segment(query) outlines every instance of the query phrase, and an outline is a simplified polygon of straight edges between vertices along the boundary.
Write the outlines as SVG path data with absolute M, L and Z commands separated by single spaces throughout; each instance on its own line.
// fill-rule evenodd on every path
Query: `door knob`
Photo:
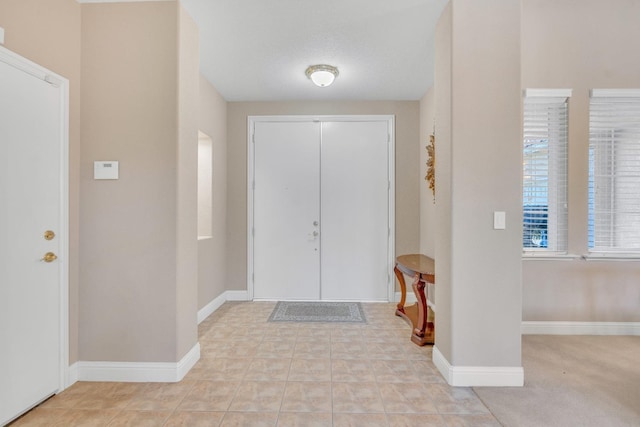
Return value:
M 53 252 L 47 252 L 41 260 L 42 261 L 49 263 L 54 261 L 58 258 L 57 257 Z
M 313 224 L 314 226 L 318 226 L 319 225 L 318 221 L 314 221 Z
M 320 234 L 316 231 L 314 231 L 313 234 L 314 237 L 316 237 Z
M 55 233 L 52 231 L 50 230 L 46 230 L 44 234 L 44 239 L 49 241 L 53 239 L 55 237 Z

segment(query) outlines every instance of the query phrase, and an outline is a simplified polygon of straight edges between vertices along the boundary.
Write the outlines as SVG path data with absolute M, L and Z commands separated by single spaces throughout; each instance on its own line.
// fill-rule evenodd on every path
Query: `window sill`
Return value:
M 584 260 L 589 261 L 640 261 L 640 253 L 589 253 L 580 257 Z
M 576 260 L 582 258 L 578 255 L 570 254 L 564 254 L 542 253 L 522 253 L 522 261 L 571 261 Z

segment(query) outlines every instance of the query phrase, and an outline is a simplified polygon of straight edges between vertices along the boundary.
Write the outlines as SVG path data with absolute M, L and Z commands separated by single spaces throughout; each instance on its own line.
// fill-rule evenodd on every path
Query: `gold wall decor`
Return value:
M 428 155 L 427 164 L 427 173 L 424 179 L 429 182 L 429 187 L 432 191 L 435 204 L 435 135 L 430 135 L 429 143 L 426 148 Z

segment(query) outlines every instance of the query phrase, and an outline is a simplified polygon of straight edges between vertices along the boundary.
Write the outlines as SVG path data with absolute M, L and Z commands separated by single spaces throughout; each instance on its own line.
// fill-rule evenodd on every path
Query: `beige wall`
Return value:
M 177 265 L 176 292 L 177 351 L 175 360 L 180 360 L 194 345 L 197 341 L 198 279 L 197 202 L 197 173 L 199 113 L 199 31 L 197 25 L 181 5 L 176 3 L 178 31 L 178 44 L 177 48 L 178 58 L 178 97 L 177 198 L 177 236 L 176 261 Z
M 198 241 L 198 258 L 199 262 L 198 279 L 198 306 L 200 310 L 226 290 L 226 279 L 227 199 L 227 103 L 211 84 L 204 77 L 200 76 L 199 129 L 211 137 L 213 146 L 213 180 L 212 189 L 213 193 L 212 238 Z
M 520 329 L 521 317 L 521 184 L 521 146 L 513 142 L 521 140 L 520 53 L 520 0 L 452 0 L 439 30 L 437 43 L 444 44 L 440 49 L 450 49 L 450 63 L 448 53 L 440 51 L 436 58 L 444 61 L 436 76 L 436 88 L 442 80 L 445 87 L 442 92 L 436 92 L 437 110 L 447 109 L 436 113 L 436 131 L 439 136 L 440 126 L 449 127 L 438 140 L 438 147 L 446 147 L 438 167 L 444 164 L 442 172 L 450 179 L 449 199 L 443 196 L 443 205 L 437 200 L 438 227 L 443 229 L 436 241 L 437 276 L 436 295 L 439 330 L 435 344 L 452 366 L 492 366 L 521 367 Z M 493 230 L 493 211 L 506 211 L 507 229 Z M 449 123 L 440 123 L 439 117 L 446 119 Z M 441 94 L 447 96 L 449 101 L 442 99 Z
M 5 31 L 5 47 L 68 79 L 70 83 L 69 111 L 70 115 L 69 132 L 69 251 L 69 324 L 69 352 L 70 364 L 78 360 L 78 317 L 79 265 L 78 261 L 79 249 L 79 173 L 78 167 L 80 155 L 80 121 L 81 117 L 80 100 L 80 86 L 81 6 L 74 0 L 48 0 L 45 8 L 41 0 L 0 0 L 0 25 Z
M 195 212 L 195 176 L 197 133 L 197 117 L 190 104 L 197 102 L 197 69 L 193 64 L 194 50 L 188 43 L 195 38 L 194 30 L 175 2 L 84 4 L 82 8 L 82 93 L 81 226 L 80 361 L 174 362 L 195 344 L 197 271 Z M 118 160 L 120 164 L 120 179 L 116 181 L 96 181 L 92 179 L 92 165 L 94 160 Z M 180 77 L 193 79 L 191 84 L 178 83 Z
M 435 292 L 437 300 L 437 317 L 438 333 L 436 337 L 436 345 L 440 352 L 448 358 L 452 353 L 452 318 L 451 314 L 452 296 L 450 289 L 445 288 L 441 284 L 450 284 L 452 279 L 451 260 L 452 243 L 451 234 L 451 191 L 452 155 L 451 151 L 452 125 L 452 116 L 451 112 L 452 96 L 452 6 L 450 1 L 443 11 L 437 23 L 435 39 L 435 65 L 434 82 L 435 118 L 437 138 L 435 153 L 437 160 L 435 171 L 435 177 L 437 197 L 435 208 L 435 225 L 431 232 L 434 236 L 434 254 L 437 261 L 436 272 L 438 285 Z
M 420 101 L 420 137 L 419 144 L 420 156 L 419 169 L 420 217 L 420 253 L 424 254 L 435 259 L 435 232 L 437 224 L 436 219 L 436 208 L 434 195 L 429 187 L 429 183 L 425 179 L 427 172 L 427 165 L 428 155 L 426 147 L 429 143 L 430 135 L 434 134 L 435 104 L 435 90 L 432 86 Z M 427 296 L 430 302 L 435 304 L 435 290 L 433 285 L 428 285 L 427 290 Z
M 427 174 L 427 166 L 428 154 L 426 148 L 429 143 L 430 135 L 434 134 L 435 114 L 435 90 L 432 86 L 427 92 L 420 101 L 420 134 L 419 147 L 420 153 L 419 172 L 420 186 L 419 184 L 420 202 L 420 253 L 424 254 L 431 257 L 435 257 L 435 229 L 436 225 L 435 216 L 435 198 L 425 178 Z
M 419 182 L 415 179 L 419 170 L 418 160 L 419 120 L 419 103 L 415 101 L 406 101 L 398 102 L 388 101 L 370 102 L 366 101 L 322 102 L 228 102 L 228 147 L 227 248 L 228 273 L 227 278 L 228 290 L 247 290 L 247 117 L 251 115 L 309 115 L 392 114 L 396 117 L 396 254 L 413 253 L 419 251 Z
M 587 254 L 588 148 L 588 120 L 589 90 L 593 88 L 640 88 L 640 58 L 632 48 L 640 37 L 640 2 L 624 0 L 601 1 L 597 0 L 523 0 L 522 43 L 522 88 L 573 88 L 569 109 L 569 252 L 578 255 Z M 523 261 L 523 320 L 606 321 L 640 321 L 640 289 L 637 284 L 640 273 L 640 262 L 588 261 L 579 259 L 571 261 Z

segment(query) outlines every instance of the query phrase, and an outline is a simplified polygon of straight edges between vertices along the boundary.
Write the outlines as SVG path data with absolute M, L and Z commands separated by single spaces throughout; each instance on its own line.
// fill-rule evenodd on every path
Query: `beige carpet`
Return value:
M 475 387 L 474 391 L 500 422 L 507 427 L 543 427 L 640 426 L 640 337 L 622 336 L 531 336 L 523 336 L 523 363 L 525 375 L 525 386 L 521 388 L 495 388 Z

